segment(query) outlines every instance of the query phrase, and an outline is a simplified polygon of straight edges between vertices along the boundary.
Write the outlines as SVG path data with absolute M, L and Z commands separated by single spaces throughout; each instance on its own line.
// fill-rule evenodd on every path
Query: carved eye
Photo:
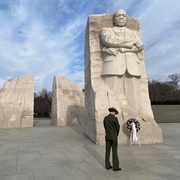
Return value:
M 127 16 L 124 14 L 117 14 L 116 17 L 122 17 L 120 16 L 125 17 Z

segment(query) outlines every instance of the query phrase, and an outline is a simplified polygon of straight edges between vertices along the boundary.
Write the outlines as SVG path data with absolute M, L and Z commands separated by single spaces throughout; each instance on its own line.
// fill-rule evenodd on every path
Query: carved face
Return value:
M 116 11 L 113 17 L 114 24 L 117 26 L 121 26 L 119 27 L 125 26 L 127 21 L 126 16 L 126 12 L 125 11 L 121 9 L 122 10 L 118 10 L 117 13 Z

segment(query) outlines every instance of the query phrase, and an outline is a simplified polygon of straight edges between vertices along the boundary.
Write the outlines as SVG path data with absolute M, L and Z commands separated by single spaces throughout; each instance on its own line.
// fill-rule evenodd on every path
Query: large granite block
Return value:
M 78 125 L 80 125 L 84 124 L 84 92 L 83 92 L 81 87 L 70 80 L 66 78 L 58 76 L 56 76 L 53 81 L 52 96 L 52 111 L 51 124 L 58 126 Z
M 0 128 L 11 128 L 28 127 L 32 127 L 33 125 L 33 119 L 34 99 L 34 76 L 32 75 L 26 75 L 16 78 L 7 80 L 0 91 Z
M 142 144 L 147 144 L 162 143 L 163 140 L 161 128 L 156 124 L 151 107 L 148 90 L 148 80 L 145 69 L 143 45 L 141 38 L 141 26 L 139 21 L 133 17 L 127 16 L 127 22 L 125 26 L 119 28 L 114 26 L 113 19 L 114 12 L 108 14 L 90 15 L 87 22 L 85 41 L 85 94 L 85 133 L 97 144 L 105 144 L 105 133 L 103 125 L 103 119 L 108 113 L 108 107 L 115 107 L 119 112 L 118 117 L 121 128 L 119 138 L 119 144 L 129 144 L 129 133 L 124 125 L 129 118 L 137 118 L 141 125 L 141 129 L 138 133 Z M 121 41 L 122 39 L 127 41 Z

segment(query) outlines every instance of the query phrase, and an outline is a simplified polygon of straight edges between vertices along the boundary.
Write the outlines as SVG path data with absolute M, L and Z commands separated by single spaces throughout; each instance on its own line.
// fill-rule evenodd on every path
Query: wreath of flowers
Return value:
M 140 124 L 138 120 L 134 118 L 130 118 L 132 119 L 127 120 L 126 124 L 126 128 L 129 129 L 127 130 L 131 132 L 132 128 L 132 125 L 131 125 L 133 121 L 135 124 L 136 130 L 137 132 L 140 131 Z

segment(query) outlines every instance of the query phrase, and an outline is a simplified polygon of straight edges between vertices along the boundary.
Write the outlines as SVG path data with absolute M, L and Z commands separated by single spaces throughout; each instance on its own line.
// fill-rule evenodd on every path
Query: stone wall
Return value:
M 52 111 L 51 124 L 58 126 L 78 125 L 83 125 L 84 123 L 84 92 L 83 92 L 81 87 L 70 80 L 66 78 L 58 76 L 56 76 L 53 81 L 52 96 Z
M 180 105 L 152 105 L 152 109 L 154 113 L 154 115 L 156 122 L 161 123 L 180 123 Z
M 34 98 L 34 76 L 32 75 L 26 75 L 16 78 L 7 80 L 0 91 L 0 128 L 11 128 L 28 127 L 32 127 L 33 125 L 33 118 Z

